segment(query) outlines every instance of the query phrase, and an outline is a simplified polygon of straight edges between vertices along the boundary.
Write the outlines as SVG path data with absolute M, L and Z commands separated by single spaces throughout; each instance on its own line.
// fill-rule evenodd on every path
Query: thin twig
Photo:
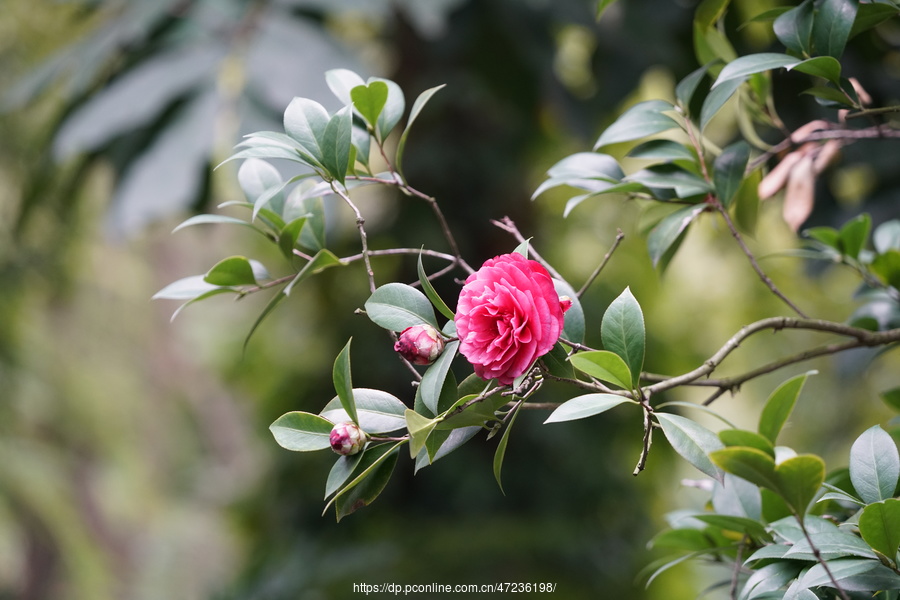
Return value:
M 644 389 L 645 393 L 657 393 L 694 382 L 713 372 L 730 353 L 740 346 L 743 341 L 754 334 L 767 330 L 779 331 L 785 329 L 793 329 L 825 332 L 853 338 L 854 341 L 809 351 L 795 362 L 816 356 L 843 351 L 852 347 L 875 347 L 900 342 L 900 328 L 883 331 L 871 331 L 829 321 L 788 317 L 772 317 L 755 322 L 742 328 L 734 335 L 715 353 L 699 367 L 691 371 L 651 385 Z M 760 369 L 769 368 L 768 372 L 789 364 L 794 357 L 788 357 Z
M 653 422 L 651 418 L 653 410 L 650 404 L 650 394 L 643 390 L 638 390 L 640 394 L 640 402 L 643 412 L 643 433 L 641 454 L 632 475 L 636 476 L 645 469 L 647 462 L 652 441 Z
M 760 279 L 769 289 L 772 293 L 786 304 L 801 317 L 808 318 L 806 314 L 781 292 L 775 284 L 761 268 L 758 263 L 754 255 L 744 241 L 743 238 L 735 226 L 727 210 L 717 199 L 713 204 L 722 216 L 728 227 L 733 237 L 749 261 L 752 267 Z
M 842 600 L 850 600 L 848 596 L 834 576 L 826 560 L 822 557 L 821 553 L 813 541 L 805 525 L 802 515 L 795 515 L 802 531 L 816 559 L 823 568 L 833 586 L 840 596 Z
M 580 299 L 584 293 L 596 279 L 599 275 L 610 259 L 612 255 L 621 243 L 625 236 L 621 229 L 617 229 L 616 237 L 613 244 L 603 258 L 600 263 L 578 291 L 577 291 L 576 296 Z
M 358 208 L 349 197 L 345 191 L 339 188 L 335 181 L 331 181 L 331 187 L 335 194 L 342 198 L 348 205 L 354 213 L 361 243 L 362 255 L 369 283 L 370 290 L 373 294 L 377 287 L 375 282 L 374 273 L 371 264 L 365 227 L 365 220 Z
M 499 220 L 491 220 L 492 224 L 510 234 L 521 244 L 527 241 L 518 229 L 513 220 L 506 216 Z M 552 277 L 560 280 L 564 280 L 562 276 L 545 260 L 541 256 L 532 246 L 529 246 L 529 254 L 538 262 L 545 267 Z
M 810 133 L 800 138 L 794 139 L 789 137 L 772 147 L 768 151 L 757 157 L 748 165 L 748 171 L 754 170 L 774 156 L 792 147 L 798 147 L 809 142 L 837 139 L 854 141 L 864 139 L 900 138 L 900 130 L 883 125 L 877 125 L 868 128 L 860 129 L 826 129 Z M 851 114 L 846 117 L 855 116 L 867 116 L 860 113 Z

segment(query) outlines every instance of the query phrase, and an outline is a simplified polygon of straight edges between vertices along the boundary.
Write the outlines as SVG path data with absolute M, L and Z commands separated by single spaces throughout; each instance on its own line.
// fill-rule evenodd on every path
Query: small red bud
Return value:
M 563 313 L 564 313 L 570 309 L 573 303 L 570 297 L 564 295 L 559 297 L 560 307 Z
M 361 450 L 369 440 L 369 436 L 363 431 L 353 422 L 346 422 L 335 425 L 330 434 L 330 444 L 333 451 L 340 455 L 344 456 L 355 455 Z
M 393 349 L 410 362 L 417 365 L 430 365 L 442 354 L 444 347 L 444 340 L 439 332 L 432 326 L 425 324 L 408 327 L 402 331 Z

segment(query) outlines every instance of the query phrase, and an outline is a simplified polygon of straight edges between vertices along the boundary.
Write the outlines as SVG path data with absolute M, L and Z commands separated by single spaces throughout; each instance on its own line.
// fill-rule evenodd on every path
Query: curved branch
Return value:
M 748 373 L 734 378 L 719 380 L 719 387 L 726 390 L 737 386 L 745 381 L 785 366 L 819 356 L 837 353 L 851 348 L 862 347 L 875 347 L 900 342 L 900 328 L 875 332 L 825 320 L 805 319 L 786 317 L 775 317 L 758 321 L 742 328 L 715 353 L 699 367 L 687 373 L 660 381 L 644 388 L 646 393 L 657 393 L 684 385 L 693 385 L 698 380 L 713 372 L 731 352 L 738 348 L 745 339 L 761 331 L 772 330 L 776 332 L 785 329 L 792 329 L 827 332 L 855 339 L 843 343 L 824 346 L 773 362 Z

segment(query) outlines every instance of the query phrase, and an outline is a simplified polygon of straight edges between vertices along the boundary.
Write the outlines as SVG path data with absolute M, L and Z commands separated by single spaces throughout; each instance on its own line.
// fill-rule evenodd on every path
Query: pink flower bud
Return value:
M 357 454 L 365 445 L 370 437 L 353 422 L 345 422 L 335 425 L 330 434 L 330 444 L 333 451 L 340 455 L 347 456 Z
M 444 347 L 444 341 L 440 333 L 432 326 L 425 324 L 408 327 L 402 331 L 393 349 L 410 362 L 417 365 L 427 365 L 432 363 L 442 354 Z
M 573 303 L 569 296 L 564 295 L 559 297 L 560 307 L 563 313 L 567 312 L 571 307 Z

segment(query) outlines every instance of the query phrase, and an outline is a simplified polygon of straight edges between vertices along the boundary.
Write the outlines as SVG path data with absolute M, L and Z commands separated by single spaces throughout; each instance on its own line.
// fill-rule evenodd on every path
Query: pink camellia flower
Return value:
M 444 348 L 444 341 L 440 333 L 434 327 L 425 324 L 408 327 L 401 332 L 393 349 L 410 362 L 417 365 L 428 365 L 434 362 L 441 354 Z
M 365 445 L 370 437 L 353 422 L 343 422 L 335 425 L 330 434 L 330 444 L 333 451 L 342 456 L 347 456 L 357 454 Z
M 479 270 L 468 277 L 460 294 L 455 319 L 461 352 L 473 366 L 476 374 L 485 379 L 496 379 L 505 386 L 527 371 L 537 358 L 549 352 L 560 336 L 563 327 L 564 313 L 571 305 L 571 299 L 559 297 L 547 270 L 537 262 L 513 252 L 487 260 Z

